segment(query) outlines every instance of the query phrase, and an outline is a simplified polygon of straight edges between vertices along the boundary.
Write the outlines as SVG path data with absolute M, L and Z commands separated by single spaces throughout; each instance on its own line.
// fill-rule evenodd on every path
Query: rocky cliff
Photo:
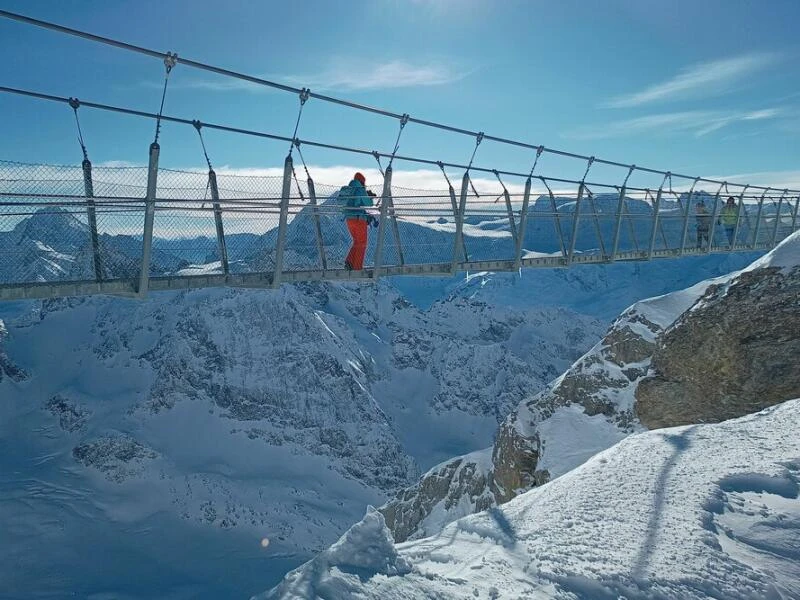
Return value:
M 767 267 L 744 272 L 730 283 L 712 285 L 692 310 L 686 312 L 661 336 L 652 356 L 651 375 L 640 384 L 636 392 L 636 413 L 641 422 L 650 429 L 693 423 L 717 422 L 750 413 L 800 395 L 800 267 L 785 271 L 777 267 Z

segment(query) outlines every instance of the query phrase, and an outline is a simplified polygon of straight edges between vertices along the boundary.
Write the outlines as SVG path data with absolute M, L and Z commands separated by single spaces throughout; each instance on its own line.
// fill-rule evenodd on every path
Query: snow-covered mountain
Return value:
M 144 596 L 154 597 L 159 577 L 167 577 L 172 594 L 201 587 L 206 597 L 230 596 L 232 590 L 217 577 L 225 567 L 214 562 L 212 548 L 220 544 L 240 562 L 236 594 L 255 593 L 328 544 L 358 518 L 367 504 L 382 504 L 396 489 L 413 483 L 419 472 L 455 453 L 487 445 L 496 426 L 518 402 L 572 362 L 602 330 L 600 321 L 559 308 L 500 308 L 458 297 L 422 312 L 392 289 L 388 281 L 377 286 L 322 284 L 285 287 L 277 291 L 215 290 L 155 295 L 143 302 L 102 297 L 25 303 L 6 309 L 0 348 L 0 507 L 1 529 L 12 532 L 0 546 L 0 576 L 12 597 L 23 595 L 33 581 L 46 581 L 42 594 L 65 588 L 82 595 L 101 591 L 119 570 L 85 573 L 82 553 L 61 551 L 68 539 L 79 538 L 118 557 L 148 556 L 147 560 L 128 560 Z M 180 541 L 204 548 L 190 552 L 197 564 L 186 572 L 169 566 Z M 50 540 L 44 551 L 34 539 Z M 54 569 L 63 574 L 57 579 L 46 575 Z M 258 544 L 269 538 L 268 552 Z
M 476 598 L 500 599 L 549 598 L 561 600 L 629 598 L 736 599 L 768 598 L 785 599 L 800 597 L 800 458 L 800 398 L 751 415 L 718 424 L 685 426 L 633 435 L 561 477 L 495 508 L 454 522 L 432 537 L 395 546 L 379 512 L 369 513 L 328 550 L 286 577 L 280 586 L 258 597 L 264 600 L 304 600 L 330 598 L 393 600 Z

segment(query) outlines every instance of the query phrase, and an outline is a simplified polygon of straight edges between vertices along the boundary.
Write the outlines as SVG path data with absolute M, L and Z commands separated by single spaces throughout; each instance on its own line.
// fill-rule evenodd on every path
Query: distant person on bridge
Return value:
M 704 247 L 704 243 L 708 245 L 709 239 L 709 231 L 711 223 L 711 216 L 702 198 L 696 205 L 696 215 L 697 243 L 696 247 L 699 249 Z
M 365 177 L 362 173 L 357 172 L 350 183 L 339 191 L 339 195 L 343 202 L 343 209 L 345 213 L 345 220 L 353 242 L 345 261 L 345 270 L 362 270 L 368 241 L 368 226 L 372 218 L 363 207 L 373 207 L 373 199 L 365 187 Z
M 738 213 L 739 213 L 735 198 L 731 196 L 727 200 L 726 204 L 722 210 L 719 218 L 718 223 L 724 226 L 729 243 L 733 247 L 735 230 L 738 219 Z

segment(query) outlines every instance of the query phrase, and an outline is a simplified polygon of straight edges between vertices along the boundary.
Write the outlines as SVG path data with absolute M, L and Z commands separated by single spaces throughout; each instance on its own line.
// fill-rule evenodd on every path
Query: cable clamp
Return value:
M 484 132 L 479 132 L 476 137 L 476 148 L 483 140 L 484 136 Z
M 408 122 L 410 118 L 410 114 L 404 113 L 406 114 L 403 114 L 400 120 L 400 125 L 401 129 L 405 127 L 405 126 Z
M 299 95 L 301 106 L 305 104 L 305 102 L 309 99 L 311 90 L 308 88 L 303 87 L 299 94 Z
M 169 74 L 173 68 L 177 65 L 178 59 L 178 53 L 167 52 L 164 59 L 164 63 L 167 73 Z
M 195 128 L 199 133 L 202 127 L 202 124 L 200 120 L 194 119 L 191 123 L 194 128 Z
M 69 101 L 69 105 L 73 110 L 77 110 L 80 106 L 81 104 L 78 98 L 76 98 L 70 97 L 68 103 Z

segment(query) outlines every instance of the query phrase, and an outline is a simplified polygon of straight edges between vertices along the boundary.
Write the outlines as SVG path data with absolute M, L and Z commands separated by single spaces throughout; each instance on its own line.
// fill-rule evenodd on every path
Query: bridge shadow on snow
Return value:
M 655 485 L 652 510 L 647 528 L 647 532 L 632 570 L 632 578 L 638 582 L 646 582 L 647 578 L 646 571 L 655 548 L 660 529 L 662 514 L 667 501 L 667 490 L 672 472 L 679 460 L 680 454 L 687 450 L 691 444 L 690 436 L 695 427 L 691 426 L 678 435 L 663 435 L 662 438 L 673 448 L 672 452 L 665 461 L 657 477 Z

